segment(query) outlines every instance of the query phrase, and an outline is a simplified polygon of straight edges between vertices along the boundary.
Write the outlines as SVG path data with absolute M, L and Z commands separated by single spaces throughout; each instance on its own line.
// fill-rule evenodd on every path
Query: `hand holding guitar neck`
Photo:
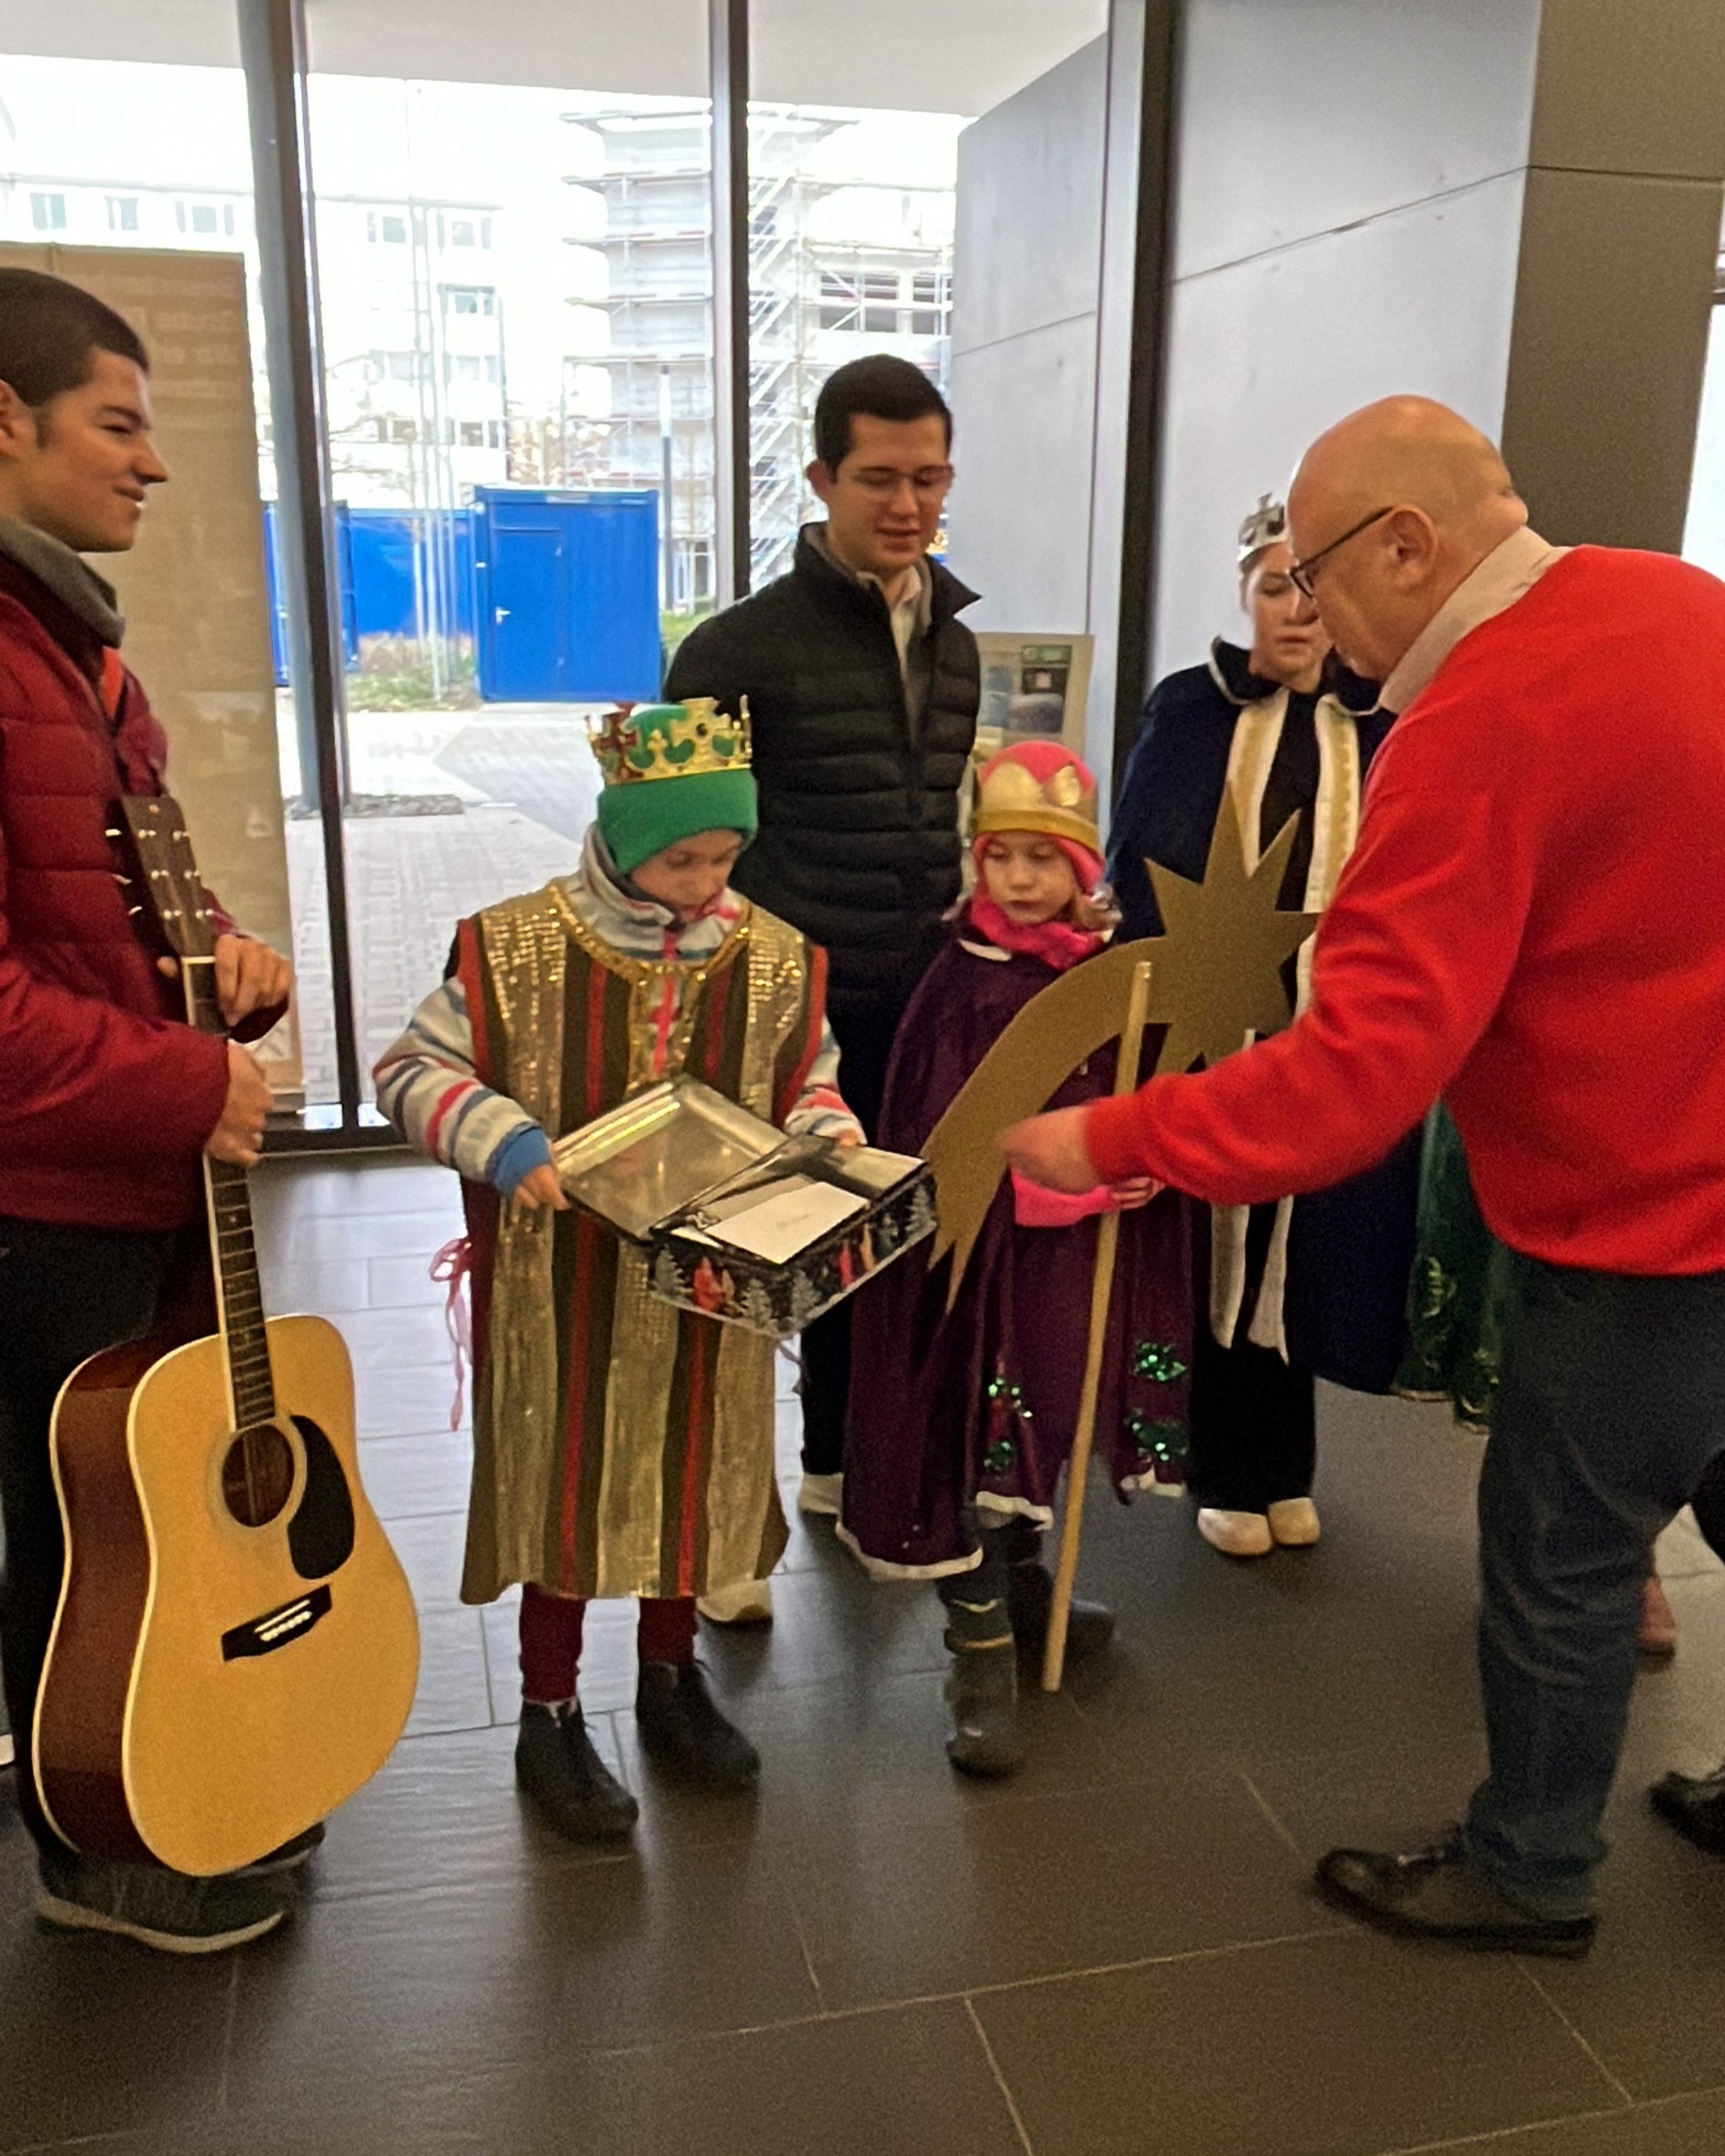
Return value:
M 247 1051 L 231 1039 L 227 1044 L 228 1064 L 228 1085 L 220 1119 L 204 1146 L 204 1152 L 212 1159 L 249 1167 L 260 1159 L 266 1119 L 274 1102 L 270 1085 L 260 1064 Z

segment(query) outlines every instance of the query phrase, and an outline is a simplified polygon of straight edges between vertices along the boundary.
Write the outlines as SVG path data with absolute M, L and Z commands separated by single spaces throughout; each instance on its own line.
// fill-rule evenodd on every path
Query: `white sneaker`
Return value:
M 1268 1507 L 1268 1522 L 1274 1542 L 1282 1546 L 1302 1547 L 1316 1544 L 1321 1538 L 1321 1524 L 1315 1504 L 1309 1497 L 1275 1502 Z
M 823 1517 L 838 1517 L 842 1511 L 842 1473 L 813 1474 L 805 1471 L 802 1477 L 797 1497 L 797 1510 L 805 1514 Z
M 726 1625 L 743 1625 L 771 1623 L 774 1614 L 771 1580 L 763 1579 L 741 1582 L 697 1599 L 698 1613 L 710 1623 Z
M 1231 1557 L 1244 1558 L 1260 1557 L 1269 1553 L 1275 1544 L 1269 1521 L 1266 1514 L 1201 1507 L 1197 1513 L 1197 1525 L 1201 1537 L 1213 1547 Z

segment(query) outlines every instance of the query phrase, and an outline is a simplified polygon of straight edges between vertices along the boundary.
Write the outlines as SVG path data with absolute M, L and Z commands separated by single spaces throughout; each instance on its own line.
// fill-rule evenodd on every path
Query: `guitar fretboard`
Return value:
M 206 1159 L 205 1164 L 212 1231 L 212 1244 L 236 1426 L 240 1429 L 274 1419 L 276 1404 L 258 1267 L 247 1173 L 242 1166 Z M 185 964 L 189 1015 L 200 1030 L 225 1036 L 212 963 L 193 960 Z

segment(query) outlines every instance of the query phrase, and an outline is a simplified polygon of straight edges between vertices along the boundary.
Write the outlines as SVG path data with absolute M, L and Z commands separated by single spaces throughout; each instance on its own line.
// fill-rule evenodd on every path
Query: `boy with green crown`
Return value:
M 862 1134 L 836 1088 L 837 1052 L 824 1016 L 825 954 L 729 888 L 729 872 L 757 828 L 746 706 L 734 722 L 706 700 L 619 710 L 594 741 L 605 785 L 577 872 L 460 923 L 452 971 L 375 1067 L 378 1105 L 409 1142 L 463 1176 L 474 1282 L 475 1462 L 462 1597 L 483 1604 L 520 1582 L 523 1695 L 517 1780 L 557 1831 L 578 1841 L 627 1835 L 638 1807 L 599 1759 L 585 1728 L 576 1690 L 583 1619 L 589 1598 L 628 1596 L 639 1600 L 637 1724 L 645 1751 L 663 1772 L 709 1790 L 747 1788 L 758 1774 L 759 1755 L 717 1708 L 694 1657 L 695 1598 L 769 1574 L 788 1540 L 774 1468 L 774 1342 L 761 1335 L 673 1307 L 651 1294 L 643 1256 L 593 1218 L 570 1210 L 552 1164 L 551 1143 L 655 1081 L 687 1072 L 787 1132 L 859 1144 Z

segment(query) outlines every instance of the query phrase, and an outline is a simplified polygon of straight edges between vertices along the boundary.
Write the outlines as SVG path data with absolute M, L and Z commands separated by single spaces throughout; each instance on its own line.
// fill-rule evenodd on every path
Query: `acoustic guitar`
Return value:
M 171 1348 L 145 1340 L 98 1353 L 69 1377 L 55 1407 L 51 1455 L 66 1538 L 66 1568 L 34 1727 L 37 1784 L 51 1824 L 69 1846 L 92 1857 L 159 1861 L 183 1873 L 209 1876 L 251 1863 L 325 1817 L 380 1769 L 403 1729 L 416 1692 L 419 1645 L 414 1605 L 402 1570 L 365 1496 L 357 1468 L 352 1370 L 342 1335 L 321 1317 L 263 1315 L 246 1170 L 205 1159 L 204 1172 L 220 1321 L 218 1334 Z M 166 797 L 122 802 L 144 893 L 179 967 L 191 1024 L 225 1035 L 214 984 L 214 931 L 178 806 Z

